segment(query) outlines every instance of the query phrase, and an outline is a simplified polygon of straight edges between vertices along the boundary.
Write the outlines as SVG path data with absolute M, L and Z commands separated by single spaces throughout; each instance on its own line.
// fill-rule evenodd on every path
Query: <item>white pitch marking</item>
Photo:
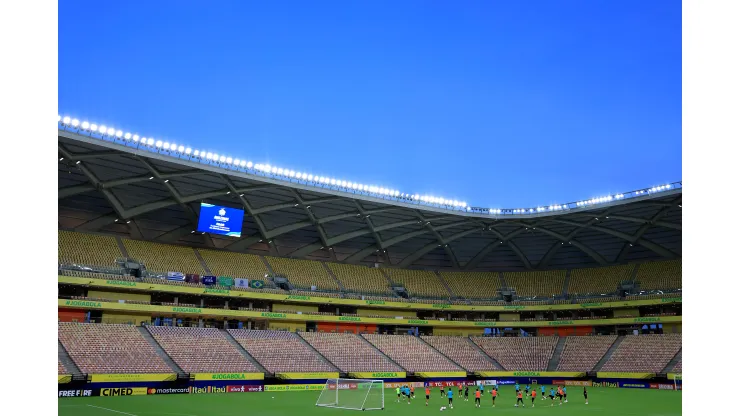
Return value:
M 113 412 L 127 415 L 132 416 L 138 416 L 133 414 L 119 411 L 103 407 L 96 406 L 92 405 L 88 405 L 86 406 L 91 407 L 105 410 Z

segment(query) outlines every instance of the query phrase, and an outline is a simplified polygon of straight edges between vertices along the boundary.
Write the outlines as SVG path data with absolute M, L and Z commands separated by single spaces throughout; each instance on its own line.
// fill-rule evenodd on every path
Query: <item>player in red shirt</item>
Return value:
M 476 389 L 475 394 L 475 403 L 476 407 L 480 408 L 481 394 L 481 393 L 480 389 Z
M 535 400 L 536 396 L 536 389 L 533 389 L 531 393 L 532 408 L 533 407 L 534 407 Z
M 498 394 L 497 390 L 494 387 L 491 391 L 492 399 L 492 407 L 495 407 L 495 400 Z
M 523 403 L 523 394 L 521 390 L 520 389 L 517 393 L 517 401 L 515 405 L 515 407 L 519 407 L 518 406 L 521 401 L 522 406 L 524 406 Z
M 430 388 L 428 386 L 425 388 L 426 400 L 426 406 L 428 406 L 429 402 L 430 392 Z

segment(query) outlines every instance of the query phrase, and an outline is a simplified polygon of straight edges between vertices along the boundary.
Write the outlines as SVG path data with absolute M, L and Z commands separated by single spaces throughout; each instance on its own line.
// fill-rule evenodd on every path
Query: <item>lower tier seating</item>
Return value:
M 343 372 L 398 372 L 404 370 L 395 364 L 358 336 L 354 334 L 324 333 L 305 332 L 298 334 L 315 349 Z
M 421 341 L 416 337 L 408 335 L 392 335 L 365 334 L 361 335 L 387 356 L 410 372 L 439 371 L 462 371 L 462 369 L 449 360 L 449 359 Z
M 582 371 L 586 372 L 591 371 L 607 352 L 617 338 L 616 334 L 611 336 L 570 336 L 566 338 L 564 347 L 557 367 L 557 371 Z
M 440 352 L 448 357 L 457 364 L 469 372 L 501 370 L 477 348 L 471 344 L 469 338 L 465 337 L 443 336 L 423 336 L 422 339 L 434 347 Z
M 274 373 L 283 372 L 320 372 L 337 371 L 328 364 L 313 350 L 304 344 L 297 334 L 283 331 L 235 329 L 228 331 L 248 353 L 270 372 Z
M 114 324 L 98 324 L 58 322 L 58 338 L 81 372 L 89 374 L 128 373 L 170 373 L 174 372 L 157 354 L 154 348 L 134 326 Z
M 545 371 L 552 356 L 558 341 L 558 337 L 472 337 L 473 341 L 487 354 L 492 357 L 507 370 L 511 371 L 515 370 L 528 371 Z
M 682 340 L 681 334 L 647 334 L 643 335 L 627 335 L 601 369 L 605 372 L 636 372 L 657 373 L 662 371 L 681 348 Z
M 251 362 L 227 340 L 226 336 L 219 330 L 215 328 L 188 328 L 149 326 L 148 329 L 154 338 L 178 366 L 188 373 L 240 373 L 259 372 Z

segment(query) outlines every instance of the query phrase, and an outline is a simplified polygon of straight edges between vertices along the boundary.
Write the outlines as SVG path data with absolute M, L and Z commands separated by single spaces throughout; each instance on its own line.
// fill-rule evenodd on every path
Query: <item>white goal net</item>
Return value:
M 682 374 L 680 373 L 673 373 L 674 390 L 679 391 L 677 390 L 682 390 Z
M 316 403 L 316 406 L 338 408 L 356 410 L 382 410 L 384 407 L 384 380 L 339 379 L 328 379 Z

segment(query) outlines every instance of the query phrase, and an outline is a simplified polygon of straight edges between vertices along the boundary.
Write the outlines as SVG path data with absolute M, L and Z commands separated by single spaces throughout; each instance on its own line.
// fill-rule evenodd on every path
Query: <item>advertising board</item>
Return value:
M 235 386 L 227 386 L 226 389 L 227 393 L 235 393 L 256 392 L 261 392 L 264 390 L 262 385 L 237 385 Z

